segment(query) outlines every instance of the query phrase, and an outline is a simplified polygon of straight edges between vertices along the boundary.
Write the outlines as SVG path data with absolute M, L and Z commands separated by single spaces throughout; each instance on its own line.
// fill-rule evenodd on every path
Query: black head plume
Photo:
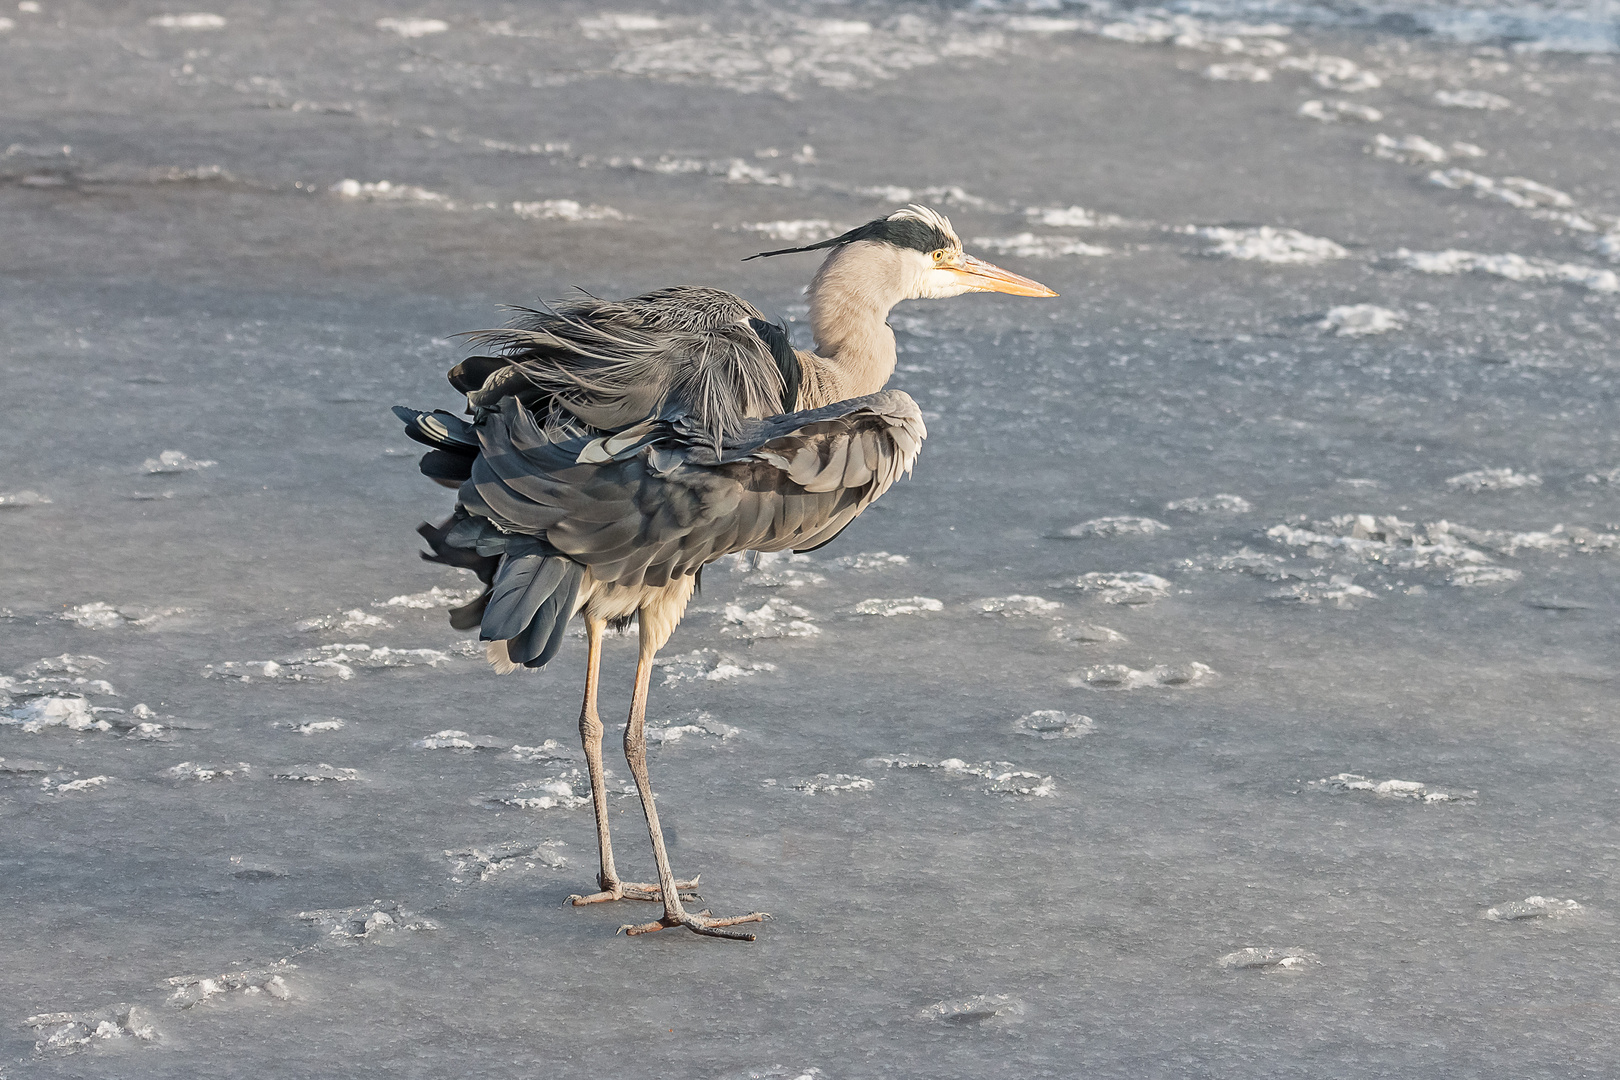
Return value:
M 743 260 L 832 248 L 863 240 L 879 241 L 924 252 L 939 250 L 961 250 L 961 243 L 946 217 L 928 208 L 914 204 L 889 215 L 866 223 L 836 237 L 813 244 L 758 253 Z

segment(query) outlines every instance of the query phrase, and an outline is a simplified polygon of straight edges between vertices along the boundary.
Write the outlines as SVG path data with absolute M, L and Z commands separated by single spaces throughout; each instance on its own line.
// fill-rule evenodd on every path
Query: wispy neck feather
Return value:
M 862 396 L 880 391 L 892 375 L 896 362 L 895 338 L 886 321 L 890 309 L 909 294 L 907 286 L 911 274 L 903 253 L 887 244 L 862 241 L 844 245 L 833 252 L 818 271 L 809 289 L 810 315 L 817 353 L 836 373 L 836 381 L 845 397 Z

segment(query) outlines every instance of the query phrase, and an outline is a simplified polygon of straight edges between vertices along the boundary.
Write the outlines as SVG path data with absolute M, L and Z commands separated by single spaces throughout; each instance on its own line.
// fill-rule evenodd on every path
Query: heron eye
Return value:
M 933 259 L 937 262 L 944 260 L 946 253 L 943 249 L 934 251 L 933 255 Z

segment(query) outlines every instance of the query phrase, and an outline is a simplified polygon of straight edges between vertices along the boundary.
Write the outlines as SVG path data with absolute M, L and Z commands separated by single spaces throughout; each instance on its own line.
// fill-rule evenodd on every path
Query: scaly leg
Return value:
M 569 898 L 575 906 L 620 899 L 660 900 L 662 895 L 658 886 L 623 882 L 618 877 L 613 858 L 607 813 L 607 797 L 602 756 L 603 725 L 599 717 L 597 705 L 602 638 L 605 621 L 587 614 L 585 618 L 588 644 L 588 662 L 585 692 L 579 726 L 590 779 L 599 846 L 600 870 L 597 881 L 601 891 L 590 895 L 574 895 Z M 697 888 L 698 878 L 676 884 L 681 891 Z M 685 898 L 696 899 L 696 895 L 689 892 Z
M 653 659 L 657 646 L 652 644 L 644 622 L 633 700 L 625 737 L 625 754 L 638 788 L 648 827 L 659 876 L 659 887 L 666 911 L 660 920 L 644 924 L 628 924 L 619 928 L 630 936 L 682 925 L 700 934 L 749 941 L 755 940 L 755 934 L 725 928 L 740 923 L 761 922 L 771 918 L 767 913 L 757 912 L 731 918 L 713 918 L 707 910 L 690 914 L 682 908 L 679 882 L 675 880 L 664 843 L 646 763 L 645 742 L 645 710 Z

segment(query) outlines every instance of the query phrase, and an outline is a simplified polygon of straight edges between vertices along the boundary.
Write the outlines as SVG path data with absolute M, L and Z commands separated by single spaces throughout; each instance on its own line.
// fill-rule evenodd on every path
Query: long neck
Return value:
M 809 290 L 810 316 L 823 383 L 845 398 L 867 395 L 881 390 L 893 373 L 897 360 L 894 336 L 886 321 L 890 309 L 905 296 L 902 266 L 886 246 L 859 242 L 836 249 L 817 273 Z

